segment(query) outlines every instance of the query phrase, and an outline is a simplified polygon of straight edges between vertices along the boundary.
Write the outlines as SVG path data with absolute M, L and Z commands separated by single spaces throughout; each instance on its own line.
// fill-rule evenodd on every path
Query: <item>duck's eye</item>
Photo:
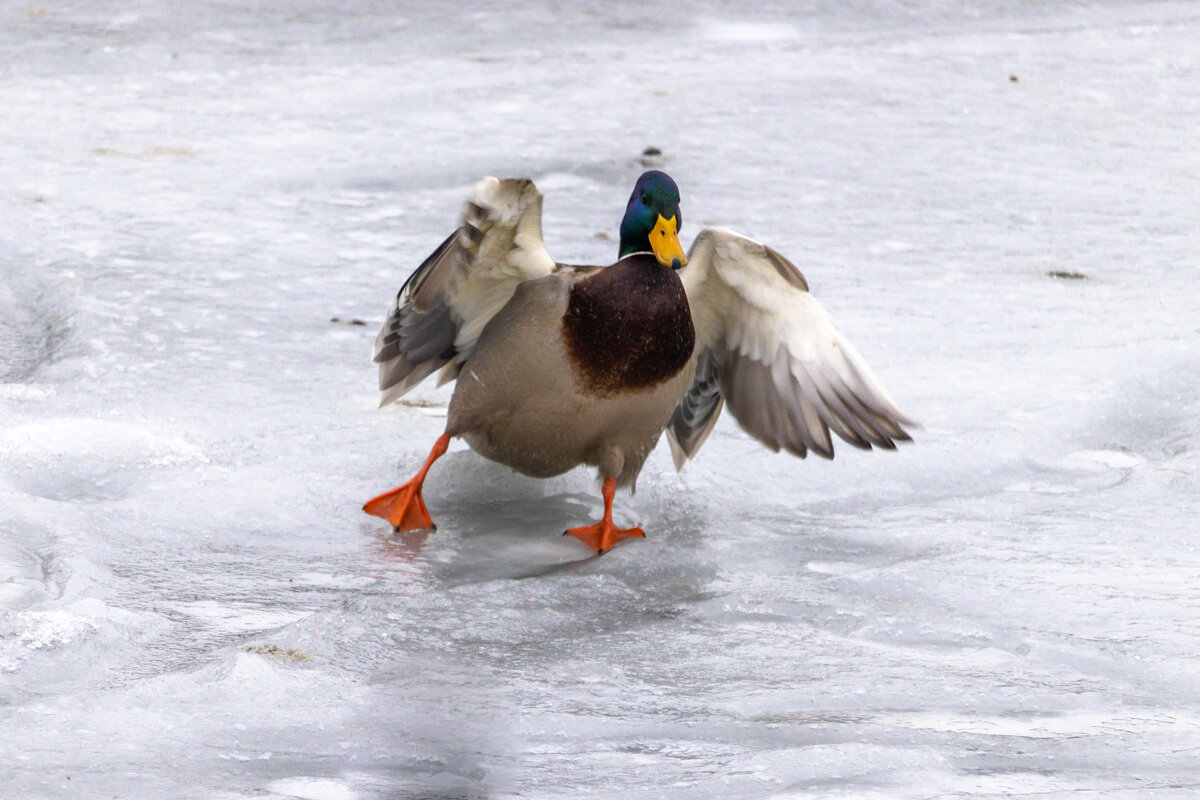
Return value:
M 648 194 L 643 193 L 640 197 L 641 204 L 648 206 L 650 203 L 650 199 Z

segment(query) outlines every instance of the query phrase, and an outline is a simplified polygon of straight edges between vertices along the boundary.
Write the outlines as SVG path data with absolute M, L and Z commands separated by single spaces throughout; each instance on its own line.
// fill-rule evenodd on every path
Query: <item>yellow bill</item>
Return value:
M 659 215 L 657 222 L 649 237 L 651 246 L 659 262 L 665 266 L 679 268 L 687 265 L 687 258 L 677 237 L 677 216 L 672 216 L 669 220 Z M 674 264 L 677 259 L 679 264 Z

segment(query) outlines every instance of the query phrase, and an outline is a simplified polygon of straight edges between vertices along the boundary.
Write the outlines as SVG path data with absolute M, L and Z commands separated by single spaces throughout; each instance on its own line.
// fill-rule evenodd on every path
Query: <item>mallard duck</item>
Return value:
M 647 171 L 637 180 L 621 223 L 618 260 L 608 267 L 558 265 L 544 247 L 541 231 L 542 195 L 530 179 L 482 179 L 465 205 L 461 225 L 407 278 L 375 343 L 383 405 L 399 398 L 437 370 L 440 384 L 456 379 L 445 428 L 419 472 L 408 482 L 365 503 L 365 512 L 388 520 L 397 531 L 435 528 L 420 493 L 427 472 L 454 436 L 463 438 L 474 451 L 527 475 L 549 478 L 584 463 L 599 468 L 604 514 L 599 523 L 565 530 L 600 554 L 626 539 L 645 536 L 641 528 L 619 529 L 612 522 L 615 490 L 633 487 L 646 459 L 665 429 L 678 470 L 698 452 L 726 404 L 742 428 L 772 450 L 833 458 L 831 431 L 856 447 L 890 449 L 911 438 L 904 426 L 911 425 L 811 294 L 800 271 L 773 249 L 723 228 L 701 230 L 686 256 L 677 237 L 682 223 L 678 185 L 662 171 Z

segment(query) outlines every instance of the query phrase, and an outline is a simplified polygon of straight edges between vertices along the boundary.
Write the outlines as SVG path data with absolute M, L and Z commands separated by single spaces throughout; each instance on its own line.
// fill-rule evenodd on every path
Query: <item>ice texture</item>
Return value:
M 648 798 L 1193 798 L 1200 792 L 1200 268 L 1200 17 L 1188 2 L 875 1 L 790 3 L 242 3 L 74 2 L 0 4 L 0 603 L 0 798 Z M 451 229 L 468 188 L 482 175 L 531 175 L 544 190 L 546 244 L 562 262 L 610 262 L 629 187 L 647 165 L 666 169 L 681 186 L 685 243 L 704 225 L 724 225 L 768 243 L 801 267 L 817 296 L 921 430 L 899 453 L 862 453 L 841 445 L 833 462 L 771 454 L 724 418 L 696 460 L 677 476 L 664 445 L 651 456 L 634 497 L 619 495 L 615 521 L 649 534 L 598 559 L 560 531 L 596 519 L 600 498 L 590 470 L 536 482 L 481 459 L 459 443 L 433 468 L 425 491 L 437 533 L 396 535 L 359 505 L 413 473 L 440 432 L 449 387 L 422 386 L 405 403 L 378 410 L 371 343 L 395 290 Z

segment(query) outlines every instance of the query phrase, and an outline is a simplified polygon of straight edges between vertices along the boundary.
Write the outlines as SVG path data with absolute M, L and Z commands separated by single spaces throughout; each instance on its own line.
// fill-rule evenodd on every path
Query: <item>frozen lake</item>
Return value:
M 482 5 L 472 10 L 311 1 L 279 4 L 27 2 L 0 5 L 0 617 L 0 798 L 653 798 L 1195 797 L 1200 790 L 1200 173 L 1200 10 L 1193 3 L 833 2 L 741 8 L 738 4 Z M 722 224 L 769 243 L 802 268 L 814 292 L 922 431 L 899 453 L 862 453 L 842 445 L 834 462 L 769 454 L 725 417 L 697 459 L 677 477 L 664 442 L 648 461 L 635 498 L 618 495 L 617 523 L 643 525 L 649 536 L 596 559 L 560 530 L 595 520 L 601 505 L 590 469 L 545 482 L 519 477 L 454 443 L 425 486 L 437 533 L 399 536 L 360 511 L 361 502 L 411 475 L 440 431 L 448 389 L 420 388 L 406 404 L 378 410 L 371 345 L 395 290 L 450 230 L 469 187 L 484 174 L 533 176 L 544 192 L 546 244 L 560 261 L 612 261 L 620 216 L 647 146 L 681 187 L 685 245 L 703 225 Z

